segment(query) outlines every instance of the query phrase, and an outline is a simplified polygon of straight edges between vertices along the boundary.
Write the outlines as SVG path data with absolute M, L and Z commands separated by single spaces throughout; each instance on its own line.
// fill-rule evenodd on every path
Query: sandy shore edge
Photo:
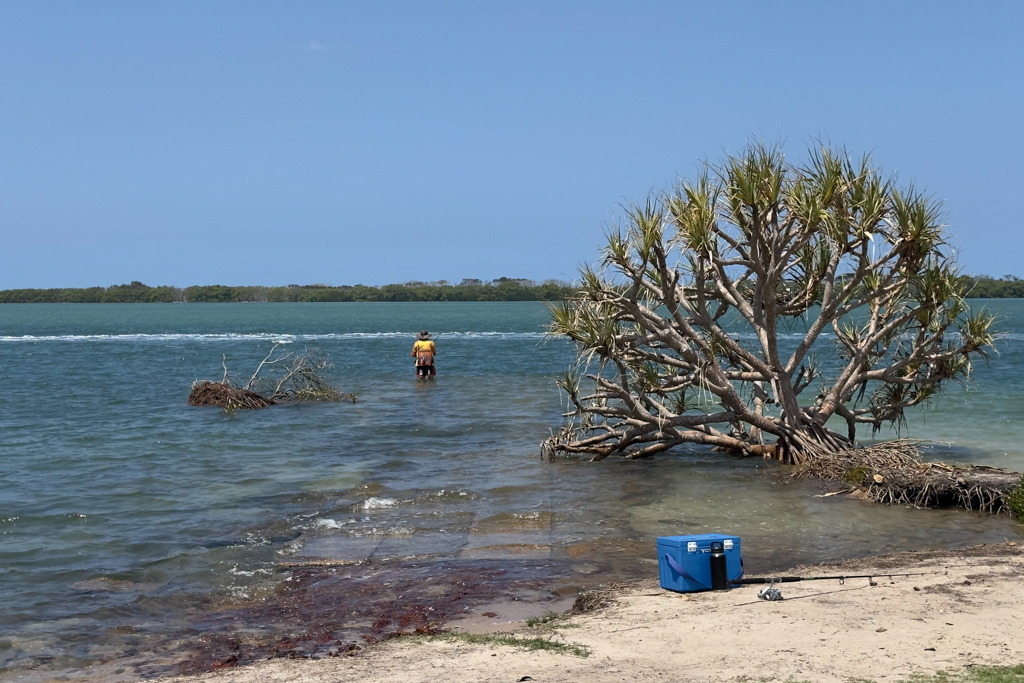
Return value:
M 967 666 L 1024 664 L 1024 546 L 1009 543 L 949 551 L 912 552 L 795 569 L 785 574 L 876 574 L 873 587 L 867 580 L 803 582 L 781 585 L 786 600 L 774 602 L 757 601 L 755 585 L 722 593 L 677 594 L 661 590 L 654 579 L 614 587 L 608 605 L 594 612 L 570 615 L 550 627 L 513 624 L 509 628 L 521 637 L 541 637 L 586 648 L 590 656 L 582 657 L 563 652 L 527 651 L 505 645 L 429 639 L 388 641 L 353 656 L 316 660 L 274 660 L 204 674 L 161 679 L 163 683 L 253 683 L 265 681 L 321 683 L 351 681 L 379 682 L 560 681 L 785 681 L 904 680 L 916 674 L 962 670 Z M 925 576 L 899 577 L 899 573 L 936 572 Z

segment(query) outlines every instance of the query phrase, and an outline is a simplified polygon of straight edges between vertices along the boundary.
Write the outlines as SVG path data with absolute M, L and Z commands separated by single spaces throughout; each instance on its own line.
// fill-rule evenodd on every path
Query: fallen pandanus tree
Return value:
M 908 504 L 917 507 L 959 507 L 993 513 L 1005 512 L 1024 518 L 1024 482 L 1020 473 L 995 467 L 923 461 L 917 440 L 900 439 L 809 459 L 795 468 L 792 476 L 801 478 L 812 477 L 847 485 L 832 493 L 854 493 L 865 499 L 887 504 Z
M 222 356 L 223 377 L 217 381 L 207 379 L 194 381 L 188 400 L 188 405 L 221 407 L 228 410 L 265 408 L 283 401 L 300 401 L 357 402 L 354 394 L 341 392 L 323 378 L 321 372 L 333 367 L 326 356 L 318 349 L 306 349 L 302 353 L 277 351 L 280 344 L 275 344 L 244 385 L 238 383 L 229 378 L 226 355 Z
M 861 469 L 888 481 L 867 485 L 871 496 L 890 502 L 949 503 L 984 509 L 1004 509 L 1004 481 L 1020 475 L 923 462 L 904 445 L 859 448 L 857 428 L 906 425 L 906 411 L 936 399 L 950 385 L 968 382 L 974 360 L 987 358 L 995 342 L 994 316 L 984 310 L 973 311 L 937 203 L 911 185 L 901 187 L 866 158 L 854 159 L 844 149 L 813 148 L 802 166 L 787 161 L 780 147 L 755 145 L 715 166 L 707 164 L 697 179 L 627 209 L 624 224 L 611 227 L 599 265 L 581 267 L 578 291 L 551 307 L 550 334 L 571 340 L 577 347 L 577 364 L 558 382 L 567 397 L 566 427 L 541 444 L 542 454 L 643 459 L 683 444 L 704 445 L 723 452 L 774 459 L 832 479 Z

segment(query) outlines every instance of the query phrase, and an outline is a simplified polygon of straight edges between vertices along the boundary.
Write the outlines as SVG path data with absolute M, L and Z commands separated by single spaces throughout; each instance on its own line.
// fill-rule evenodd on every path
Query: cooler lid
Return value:
M 714 534 L 702 534 L 698 535 L 689 535 L 658 537 L 657 542 L 658 546 L 677 547 L 686 547 L 689 542 L 696 542 L 700 545 L 706 545 L 713 541 L 733 540 L 735 542 L 739 542 L 739 537 L 734 535 Z

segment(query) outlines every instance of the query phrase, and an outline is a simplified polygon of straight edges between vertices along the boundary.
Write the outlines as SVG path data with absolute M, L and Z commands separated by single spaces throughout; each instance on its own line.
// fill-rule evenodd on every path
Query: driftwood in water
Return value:
M 228 383 L 208 380 L 204 380 L 194 383 L 188 398 L 188 405 L 197 406 L 210 406 L 221 407 L 229 410 L 242 409 L 258 409 L 268 407 L 275 404 L 276 402 L 246 389 L 234 387 Z
M 325 380 L 321 373 L 325 370 L 334 368 L 327 356 L 317 349 L 308 349 L 301 353 L 288 352 L 274 355 L 278 346 L 276 343 L 244 387 L 249 390 L 253 390 L 276 401 L 301 401 L 356 402 L 355 394 L 341 392 Z M 270 373 L 266 376 L 260 374 L 265 367 Z
M 900 440 L 814 457 L 798 467 L 795 476 L 814 477 L 848 484 L 867 499 L 888 504 L 908 504 L 920 507 L 962 507 L 973 510 L 1022 514 L 1017 501 L 1022 495 L 1022 474 L 1003 469 L 985 466 L 952 464 L 922 461 L 916 441 Z
M 289 352 L 277 354 L 278 344 L 274 344 L 267 356 L 263 359 L 249 380 L 243 385 L 232 382 L 228 375 L 226 356 L 222 357 L 223 377 L 220 381 L 202 380 L 194 381 L 188 400 L 188 405 L 221 407 L 227 410 L 265 408 L 283 401 L 303 401 L 356 402 L 355 395 L 341 392 L 327 382 L 320 374 L 323 370 L 333 367 L 325 356 L 317 348 L 300 353 Z M 260 375 L 264 370 L 268 372 L 268 376 Z

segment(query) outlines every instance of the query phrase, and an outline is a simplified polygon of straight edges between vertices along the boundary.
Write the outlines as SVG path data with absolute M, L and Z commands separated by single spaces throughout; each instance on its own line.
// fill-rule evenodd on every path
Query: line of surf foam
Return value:
M 26 342 L 170 342 L 193 341 L 205 342 L 254 340 L 287 343 L 324 340 L 367 340 L 390 339 L 415 339 L 415 332 L 353 332 L 349 333 L 295 334 L 253 333 L 155 333 L 56 335 L 14 335 L 0 336 L 0 341 L 9 343 Z M 442 332 L 431 335 L 435 339 L 451 339 L 538 340 L 546 337 L 544 332 L 512 332 L 482 331 L 478 332 Z
M 346 333 L 308 333 L 291 334 L 259 333 L 144 333 L 98 334 L 28 335 L 0 335 L 0 343 L 81 342 L 185 342 L 192 341 L 205 342 L 244 341 L 248 340 L 287 343 L 326 340 L 356 340 L 415 339 L 415 332 L 350 332 Z M 451 331 L 431 334 L 434 339 L 448 339 L 541 340 L 548 336 L 543 332 L 473 331 L 462 332 Z M 999 336 L 1001 341 L 1024 341 L 1024 333 L 1006 333 Z M 803 333 L 779 333 L 779 339 L 802 339 Z M 748 332 L 732 335 L 740 340 L 756 340 L 756 336 Z M 830 339 L 834 337 L 833 333 L 823 332 L 820 339 Z

